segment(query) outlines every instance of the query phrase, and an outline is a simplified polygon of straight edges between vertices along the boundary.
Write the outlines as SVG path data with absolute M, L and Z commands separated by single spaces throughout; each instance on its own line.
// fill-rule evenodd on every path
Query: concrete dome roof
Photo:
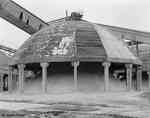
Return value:
M 109 61 L 113 62 L 130 63 L 140 64 L 141 62 L 138 58 L 133 55 L 124 43 L 116 37 L 107 29 L 99 25 L 97 25 L 93 23 L 81 20 L 68 20 L 62 19 L 55 22 L 50 22 L 48 27 L 42 29 L 33 35 L 26 41 L 24 43 L 18 50 L 15 54 L 12 60 L 12 66 L 13 64 L 24 63 L 29 63 L 50 62 L 61 62 L 77 60 L 82 61 Z

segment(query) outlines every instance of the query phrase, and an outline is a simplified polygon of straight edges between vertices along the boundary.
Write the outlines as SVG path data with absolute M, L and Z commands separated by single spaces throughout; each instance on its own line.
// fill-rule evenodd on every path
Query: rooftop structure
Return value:
M 83 61 L 95 61 L 102 62 L 104 61 L 126 63 L 141 64 L 141 61 L 136 57 L 132 54 L 124 42 L 113 35 L 109 30 L 102 26 L 87 21 L 81 20 L 72 19 L 70 20 L 62 20 L 58 22 L 52 23 L 50 23 L 48 27 L 44 28 L 33 35 L 20 47 L 16 53 L 13 58 L 12 64 L 25 63 L 33 63 L 38 62 L 36 63 L 45 62 L 50 62 Z

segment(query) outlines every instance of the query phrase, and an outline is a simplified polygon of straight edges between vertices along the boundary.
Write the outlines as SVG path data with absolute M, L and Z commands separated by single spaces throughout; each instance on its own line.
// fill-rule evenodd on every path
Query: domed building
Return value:
M 20 91 L 25 91 L 25 88 L 30 89 L 34 86 L 34 83 L 39 78 L 39 83 L 35 89 L 41 88 L 42 92 L 48 92 L 54 90 L 51 88 L 57 89 L 61 89 L 70 86 L 70 89 L 80 90 L 83 87 L 80 87 L 80 83 L 86 83 L 86 89 L 91 88 L 96 86 L 103 90 L 107 91 L 112 88 L 110 86 L 111 84 L 109 72 L 111 65 L 116 65 L 114 64 L 122 65 L 126 68 L 127 78 L 126 76 L 127 84 L 127 89 L 131 89 L 132 83 L 132 69 L 133 65 L 141 65 L 141 61 L 135 56 L 132 53 L 121 39 L 119 39 L 109 31 L 109 30 L 102 26 L 88 21 L 82 20 L 81 15 L 76 13 L 72 13 L 71 17 L 68 17 L 50 22 L 48 27 L 43 28 L 39 31 L 31 36 L 17 51 L 14 56 L 10 64 L 10 68 L 18 68 L 19 77 L 18 79 L 19 87 L 18 87 Z M 32 70 L 35 74 L 34 82 L 30 80 L 26 80 L 25 77 L 24 70 Z M 68 81 L 72 81 L 71 82 L 62 86 L 55 86 L 58 79 L 61 80 L 57 83 L 62 84 Z M 27 86 L 26 82 L 31 85 L 26 87 Z M 102 77 L 102 81 L 98 80 Z M 68 79 L 64 82 L 63 79 L 67 79 Z M 100 77 L 101 74 L 105 76 Z M 37 77 L 38 73 L 40 75 Z M 84 78 L 83 82 L 81 80 Z M 94 79 L 97 78 L 97 80 Z

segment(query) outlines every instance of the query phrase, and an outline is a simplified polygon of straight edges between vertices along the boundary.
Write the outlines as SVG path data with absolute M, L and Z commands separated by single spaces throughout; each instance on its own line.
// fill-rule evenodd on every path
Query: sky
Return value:
M 39 17 L 43 20 L 47 22 L 52 20 L 61 18 L 65 16 L 65 10 L 67 10 L 69 14 L 73 11 L 79 11 L 83 12 L 84 17 L 82 17 L 86 20 L 97 23 L 109 25 L 117 26 L 144 31 L 150 32 L 150 0 L 14 0 L 14 1 L 34 14 Z M 11 47 L 12 48 L 19 48 L 23 43 L 26 40 L 31 36 L 28 34 L 11 24 L 1 18 L 0 19 L 0 44 Z

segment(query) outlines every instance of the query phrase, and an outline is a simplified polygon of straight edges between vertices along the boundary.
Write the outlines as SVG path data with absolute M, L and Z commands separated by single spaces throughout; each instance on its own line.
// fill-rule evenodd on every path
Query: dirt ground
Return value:
M 22 118 L 20 117 L 29 118 L 150 118 L 150 101 L 148 98 L 149 95 L 148 92 L 142 93 L 144 92 L 135 92 L 133 84 L 133 90 L 129 92 L 126 89 L 126 82 L 110 77 L 110 92 L 104 92 L 104 81 L 103 68 L 100 69 L 98 64 L 98 69 L 95 68 L 96 65 L 94 65 L 95 70 L 90 68 L 86 67 L 86 71 L 80 67 L 78 74 L 78 90 L 74 90 L 73 74 L 72 67 L 64 69 L 59 69 L 55 73 L 55 66 L 51 66 L 50 71 L 48 75 L 48 79 L 47 83 L 48 91 L 46 95 L 42 93 L 41 79 L 41 75 L 35 79 L 26 79 L 24 83 L 24 93 L 19 93 L 15 90 L 14 93 L 0 93 L 0 117 L 11 118 Z M 63 66 L 57 65 L 58 69 L 59 68 Z
M 129 92 L 96 92 L 95 93 L 91 92 L 87 92 L 73 91 L 75 92 L 62 93 L 62 94 L 58 93 L 48 94 L 37 94 L 23 93 L 25 94 L 15 93 L 10 94 L 8 93 L 1 93 L 0 96 L 0 116 L 3 117 L 8 118 L 6 117 L 14 118 L 18 117 L 33 118 L 150 118 L 150 92 L 137 92 L 133 91 Z

